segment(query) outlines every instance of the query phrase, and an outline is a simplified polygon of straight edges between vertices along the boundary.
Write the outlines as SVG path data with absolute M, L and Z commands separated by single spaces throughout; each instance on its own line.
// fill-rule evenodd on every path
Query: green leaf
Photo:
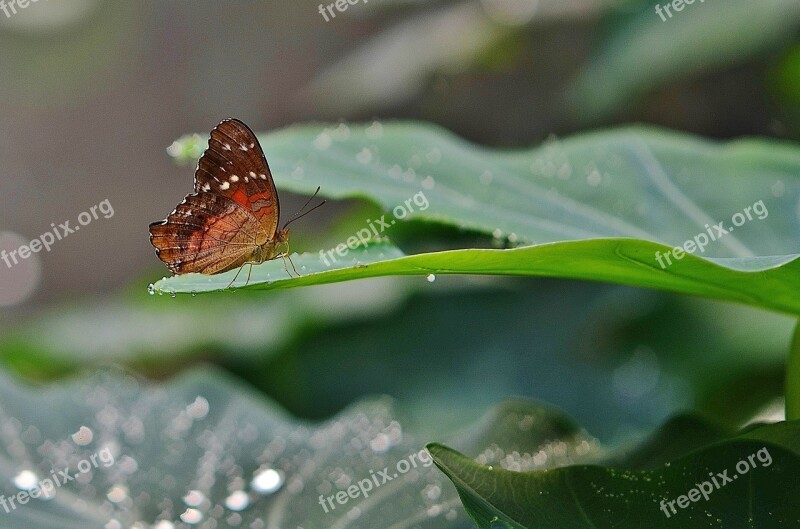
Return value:
M 520 458 L 525 464 L 515 464 L 513 472 L 505 460 L 476 462 L 443 445 L 431 444 L 428 449 L 437 465 L 455 484 L 464 505 L 480 529 L 512 528 L 517 529 L 542 529 L 669 528 L 677 526 L 687 529 L 717 527 L 777 528 L 795 526 L 800 518 L 800 505 L 794 499 L 800 491 L 800 485 L 794 477 L 800 469 L 800 422 L 760 426 L 743 434 L 731 436 L 693 419 L 683 418 L 670 423 L 639 449 L 606 467 L 600 457 L 591 464 L 580 462 L 547 469 L 538 466 L 535 455 L 532 459 Z
M 800 321 L 798 321 L 787 361 L 786 376 L 786 414 L 788 419 L 800 419 Z
M 471 145 L 437 128 L 409 123 L 375 124 L 359 126 L 295 126 L 261 138 L 280 188 L 308 194 L 321 184 L 325 195 L 332 198 L 366 197 L 386 210 L 385 223 L 414 219 L 451 225 L 531 246 L 507 250 L 472 249 L 404 256 L 388 243 L 355 248 L 354 241 L 335 241 L 318 252 L 293 257 L 302 277 L 291 279 L 279 260 L 253 267 L 249 288 L 275 288 L 317 284 L 383 275 L 474 274 L 501 274 L 577 278 L 621 283 L 735 301 L 792 313 L 800 312 L 796 252 L 798 219 L 795 210 L 800 187 L 800 151 L 792 146 L 750 139 L 722 145 L 648 128 L 619 129 L 550 142 L 532 151 L 502 152 Z M 186 275 L 159 281 L 155 290 L 167 292 L 205 292 L 227 288 L 237 271 L 215 276 Z M 659 261 L 656 254 L 711 233 L 702 253 Z M 365 219 L 364 235 L 377 223 L 377 219 Z M 734 226 L 747 212 L 752 220 Z M 725 234 L 711 228 L 721 222 Z M 244 274 L 233 286 L 245 285 Z
M 312 424 L 291 419 L 260 396 L 241 391 L 235 382 L 207 369 L 190 373 L 165 384 L 149 384 L 121 373 L 106 372 L 56 387 L 29 389 L 2 375 L 0 407 L 4 423 L 1 473 L 5 503 L 24 489 L 63 470 L 75 479 L 55 488 L 55 496 L 48 501 L 35 497 L 0 514 L 0 529 L 20 529 L 147 527 L 189 527 L 180 518 L 205 522 L 197 527 L 281 527 L 336 528 L 417 527 L 421 529 L 468 529 L 471 525 L 454 491 L 423 451 L 423 440 L 397 415 L 386 397 L 360 402 L 324 423 Z M 509 402 L 488 413 L 480 423 L 450 439 L 460 449 L 476 456 L 499 449 L 530 453 L 545 439 L 559 438 L 570 444 L 593 447 L 594 441 L 567 419 L 551 410 L 524 402 Z M 356 484 L 374 479 L 379 482 L 364 494 L 345 493 L 345 501 L 323 509 L 319 496 L 329 497 Z M 519 436 L 521 422 L 526 427 L 524 436 Z M 386 468 L 388 481 L 380 475 Z
M 0 327 L 0 357 L 5 365 L 15 372 L 34 379 L 50 378 L 98 365 L 121 364 L 151 375 L 161 375 L 175 371 L 198 359 L 224 363 L 235 357 L 239 359 L 256 357 L 262 360 L 289 344 L 309 328 L 330 326 L 377 314 L 395 307 L 409 292 L 401 285 L 384 281 L 360 285 L 332 285 L 324 288 L 325 292 L 309 291 L 276 294 L 267 300 L 251 293 L 202 299 L 186 297 L 164 304 L 144 295 L 139 288 L 129 296 L 111 297 L 100 303 L 95 300 L 54 307 L 26 320 Z

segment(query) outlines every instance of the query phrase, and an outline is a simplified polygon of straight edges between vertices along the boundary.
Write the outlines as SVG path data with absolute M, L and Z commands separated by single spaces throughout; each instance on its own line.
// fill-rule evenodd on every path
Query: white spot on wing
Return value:
M 220 187 L 222 190 L 226 190 L 229 189 L 230 185 L 228 182 L 225 182 L 221 184 Z
M 239 177 L 236 175 L 231 175 L 230 179 L 230 183 L 231 182 L 235 183 L 239 181 Z
M 249 174 L 251 178 L 256 178 L 257 176 L 255 172 L 251 171 Z
M 230 151 L 231 149 L 231 148 L 230 144 L 226 143 L 224 145 L 223 143 L 223 148 L 226 150 Z

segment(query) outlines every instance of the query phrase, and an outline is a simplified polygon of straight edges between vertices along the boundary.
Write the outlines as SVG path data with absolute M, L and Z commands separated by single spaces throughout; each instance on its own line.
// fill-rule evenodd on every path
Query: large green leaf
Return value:
M 427 446 L 436 463 L 455 484 L 464 505 L 480 529 L 542 529 L 669 528 L 678 526 L 686 529 L 747 527 L 755 529 L 794 528 L 800 521 L 800 504 L 796 500 L 800 487 L 796 477 L 800 467 L 800 422 L 761 426 L 735 437 L 689 417 L 674 420 L 640 448 L 618 459 L 598 458 L 591 465 L 581 464 L 545 469 L 538 465 L 536 459 L 518 458 L 526 463 L 510 465 L 505 460 L 476 462 L 443 445 L 433 444 Z
M 361 402 L 328 421 L 317 425 L 293 420 L 255 394 L 246 393 L 218 373 L 196 371 L 163 385 L 150 384 L 120 373 L 107 372 L 57 387 L 30 389 L 4 376 L 0 388 L 0 413 L 3 419 L 2 466 L 2 495 L 6 501 L 44 479 L 64 472 L 76 478 L 57 488 L 49 502 L 37 497 L 0 513 L 0 529 L 85 529 L 218 527 L 223 528 L 343 528 L 408 527 L 446 529 L 468 529 L 470 525 L 455 492 L 422 451 L 424 439 L 396 415 L 388 399 L 382 398 Z M 587 457 L 597 443 L 572 422 L 550 409 L 524 402 L 509 402 L 493 410 L 478 424 L 450 439 L 459 449 L 476 456 L 500 449 L 528 454 L 549 439 L 561 439 L 567 446 L 579 446 Z M 319 500 L 374 477 L 380 481 L 370 489 L 324 510 Z M 565 460 L 573 453 L 568 449 L 561 458 Z M 380 475 L 386 467 L 388 482 Z
M 383 220 L 389 227 L 403 218 L 443 223 L 491 235 L 527 247 L 505 250 L 472 249 L 405 256 L 386 242 L 367 248 L 355 247 L 355 233 L 348 250 L 344 241 L 331 241 L 330 248 L 293 257 L 302 277 L 290 279 L 281 260 L 254 267 L 248 285 L 253 288 L 302 286 L 374 276 L 454 273 L 553 276 L 617 282 L 735 301 L 798 314 L 797 248 L 800 151 L 794 146 L 747 139 L 723 145 L 653 129 L 633 128 L 601 132 L 548 143 L 530 151 L 502 152 L 471 145 L 435 127 L 408 123 L 377 124 L 330 127 L 310 125 L 290 128 L 262 137 L 279 187 L 308 194 L 321 184 L 325 195 L 334 198 L 361 197 L 375 202 L 388 211 Z M 227 288 L 236 272 L 212 276 L 186 275 L 159 281 L 154 289 L 164 292 L 205 292 Z M 694 239 L 700 242 L 708 238 L 704 251 L 678 259 L 657 259 L 657 253 Z M 364 234 L 377 224 L 374 219 L 365 219 Z M 751 219 L 736 227 L 733 221 L 743 219 L 748 207 Z M 179 144 L 176 153 L 197 151 Z M 234 286 L 244 286 L 247 269 Z M 725 234 L 712 227 L 720 223 Z M 197 146 L 197 138 L 186 141 Z

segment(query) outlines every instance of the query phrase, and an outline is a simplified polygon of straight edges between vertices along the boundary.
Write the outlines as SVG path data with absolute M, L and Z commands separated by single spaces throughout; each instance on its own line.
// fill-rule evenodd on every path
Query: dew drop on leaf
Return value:
M 204 519 L 202 514 L 198 509 L 190 508 L 180 515 L 182 521 L 188 524 L 194 525 L 199 523 Z
M 372 153 L 369 149 L 365 147 L 359 152 L 356 156 L 357 161 L 362 164 L 368 164 L 372 159 Z
M 21 490 L 31 490 L 35 486 L 38 481 L 37 475 L 33 472 L 29 470 L 21 470 L 13 479 L 14 485 Z
M 201 491 L 195 490 L 191 490 L 182 498 L 185 504 L 190 507 L 197 507 L 201 505 L 205 501 L 206 497 Z
M 110 502 L 115 503 L 120 503 L 124 501 L 128 498 L 128 492 L 127 488 L 121 485 L 114 485 L 109 491 L 106 496 Z
M 93 439 L 93 434 L 92 430 L 85 426 L 81 426 L 78 432 L 74 433 L 72 437 L 73 442 L 80 446 L 85 446 L 91 443 Z
M 257 492 L 261 494 L 271 494 L 280 489 L 284 481 L 284 476 L 278 471 L 272 468 L 258 471 L 253 478 L 251 484 L 252 488 Z
M 241 490 L 237 490 L 232 493 L 227 497 L 225 501 L 225 505 L 229 510 L 236 511 L 241 511 L 245 509 L 249 506 L 249 498 L 246 492 Z

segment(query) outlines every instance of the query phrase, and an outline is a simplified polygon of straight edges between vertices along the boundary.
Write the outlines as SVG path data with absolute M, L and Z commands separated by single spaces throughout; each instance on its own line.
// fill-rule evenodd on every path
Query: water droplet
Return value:
M 426 514 L 430 517 L 436 517 L 440 515 L 442 511 L 442 509 L 440 505 L 432 505 L 427 509 Z
M 111 519 L 104 525 L 104 529 L 123 529 L 122 523 L 115 519 Z
M 383 133 L 383 128 L 381 123 L 375 120 L 370 126 L 365 129 L 365 133 L 368 138 L 373 139 L 377 139 L 381 137 Z
M 191 296 L 194 297 L 198 296 L 197 295 L 197 291 L 196 290 L 192 290 L 191 292 Z
M 427 161 L 433 164 L 439 163 L 441 161 L 442 157 L 441 151 L 437 148 L 434 148 L 426 154 Z
M 201 512 L 196 509 L 190 508 L 180 515 L 182 521 L 188 524 L 194 525 L 199 523 L 203 520 L 203 516 Z
M 319 150 L 326 150 L 330 147 L 332 143 L 332 139 L 330 135 L 327 131 L 323 131 L 323 132 L 319 134 L 313 143 L 315 148 Z
M 190 417 L 196 420 L 205 418 L 208 413 L 210 408 L 208 400 L 202 397 L 203 396 L 198 396 L 193 403 L 186 407 L 186 411 Z
M 110 502 L 115 503 L 120 503 L 124 501 L 128 498 L 128 490 L 125 486 L 121 485 L 114 485 L 109 491 L 106 496 Z
M 242 511 L 248 507 L 250 502 L 247 493 L 241 490 L 237 490 L 228 496 L 225 501 L 225 505 L 229 510 L 236 511 Z
M 336 128 L 332 130 L 331 133 L 332 137 L 337 140 L 345 140 L 349 138 L 350 132 L 349 128 L 346 124 L 342 123 Z
M 201 505 L 206 499 L 205 495 L 201 491 L 197 490 L 191 490 L 182 498 L 185 504 L 190 507 L 197 507 Z
M 175 298 L 176 298 L 177 294 L 176 291 L 172 290 L 170 292 L 170 297 Z
M 284 476 L 278 470 L 272 469 L 266 469 L 258 472 L 253 478 L 250 486 L 257 492 L 261 494 L 271 494 L 280 489 L 284 481 Z
M 356 156 L 357 161 L 362 164 L 368 164 L 372 159 L 372 154 L 371 150 L 365 147 L 359 152 Z
M 85 426 L 81 426 L 78 432 L 74 433 L 72 437 L 73 442 L 80 446 L 85 446 L 91 443 L 93 439 L 93 434 L 92 430 Z
M 442 490 L 440 486 L 431 484 L 425 487 L 422 492 L 423 497 L 427 499 L 432 501 L 436 501 L 440 498 Z
M 590 186 L 595 187 L 599 185 L 602 181 L 602 176 L 598 170 L 594 168 L 587 176 L 587 182 Z
M 379 433 L 370 443 L 370 448 L 375 452 L 380 453 L 384 453 L 391 447 L 391 443 L 389 437 L 384 433 Z
M 423 189 L 427 190 L 431 190 L 435 187 L 435 182 L 432 176 L 428 175 L 425 179 L 422 180 L 421 185 Z
M 175 529 L 175 524 L 170 521 L 165 520 L 161 520 L 157 522 L 156 522 L 152 529 Z
M 154 284 L 150 283 L 148 286 L 148 294 L 152 296 L 153 295 L 155 294 L 155 289 Z
M 429 283 L 433 283 L 436 279 L 436 278 L 435 274 L 429 274 L 426 279 Z
M 21 470 L 13 479 L 14 484 L 18 489 L 23 490 L 30 490 L 35 487 L 38 481 L 37 475 L 33 472 L 29 470 Z
M 511 526 L 499 520 L 500 519 L 496 517 L 491 520 L 490 525 L 490 529 L 510 529 Z

